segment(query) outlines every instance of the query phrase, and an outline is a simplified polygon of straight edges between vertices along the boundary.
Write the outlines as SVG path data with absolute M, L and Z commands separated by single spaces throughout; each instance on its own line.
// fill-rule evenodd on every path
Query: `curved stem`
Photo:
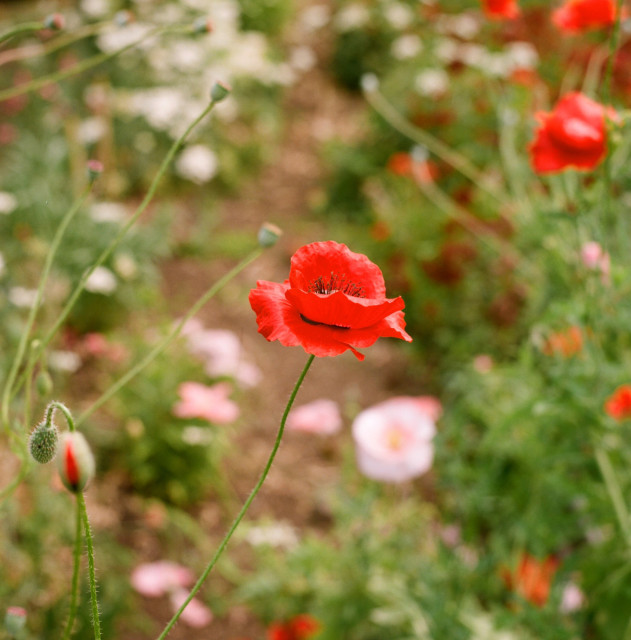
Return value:
M 70 433 L 75 431 L 75 424 L 73 418 L 69 409 L 62 403 L 58 401 L 52 401 L 48 406 L 45 415 L 45 422 L 48 423 L 52 421 L 53 414 L 56 409 L 60 410 L 64 415 L 67 422 Z
M 0 35 L 0 43 L 2 43 L 17 35 L 25 33 L 30 33 L 41 30 L 45 28 L 44 22 L 27 22 L 16 26 Z
M 111 386 L 89 407 L 77 418 L 77 425 L 81 424 L 85 419 L 108 400 L 130 380 L 134 377 L 148 365 L 170 345 L 180 334 L 186 323 L 213 297 L 230 281 L 262 253 L 262 249 L 258 248 L 254 251 L 220 279 L 203 294 L 180 321 L 165 338 L 161 341 L 141 360 L 116 382 Z
M 279 447 L 284 431 L 286 421 L 298 391 L 315 357 L 311 354 L 295 385 L 289 399 L 282 417 L 276 439 L 268 460 L 258 481 L 240 511 L 228 532 L 220 544 L 213 557 L 186 599 L 167 625 L 157 640 L 163 640 L 173 627 L 186 607 L 196 594 L 222 554 L 229 541 L 267 477 Z
M 77 506 L 81 513 L 81 518 L 83 522 L 83 527 L 86 543 L 88 558 L 88 567 L 90 590 L 92 610 L 92 623 L 95 640 L 101 640 L 101 634 L 97 593 L 97 586 L 95 574 L 94 553 L 93 541 L 88 516 L 83 493 L 79 492 L 76 494 L 77 502 Z
M 628 546 L 631 547 L 631 522 L 622 491 L 617 479 L 616 475 L 608 455 L 602 448 L 597 448 L 595 452 L 595 457 L 598 465 L 615 512 L 623 535 Z
M 66 229 L 87 198 L 91 190 L 92 182 L 85 187 L 83 192 L 65 215 L 59 226 L 51 244 L 43 269 L 34 303 L 30 310 L 25 327 L 22 333 L 16 354 L 13 360 L 11 369 L 4 387 L 2 397 L 2 424 L 5 429 L 9 429 L 9 407 L 12 389 L 25 352 L 28 339 L 41 303 L 45 287 L 51 270 L 52 264 Z M 41 347 L 33 357 L 34 362 L 41 352 Z
M 76 519 L 75 540 L 73 562 L 73 571 L 71 587 L 71 594 L 70 607 L 67 621 L 62 640 L 69 640 L 77 613 L 79 589 L 79 575 L 81 555 L 81 545 L 82 515 L 78 503 L 76 504 Z

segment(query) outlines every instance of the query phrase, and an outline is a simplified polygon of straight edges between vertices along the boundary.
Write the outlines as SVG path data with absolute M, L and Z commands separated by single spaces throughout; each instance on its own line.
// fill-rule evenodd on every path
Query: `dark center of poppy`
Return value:
M 319 276 L 310 282 L 307 291 L 320 294 L 329 295 L 335 292 L 340 291 L 345 294 L 354 297 L 366 297 L 363 286 L 357 283 L 350 281 L 345 274 L 339 274 L 331 272 L 330 276 Z

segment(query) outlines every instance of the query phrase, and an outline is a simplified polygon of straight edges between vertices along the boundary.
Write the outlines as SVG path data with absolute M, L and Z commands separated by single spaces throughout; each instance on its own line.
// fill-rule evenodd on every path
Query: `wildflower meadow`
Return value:
M 0 5 L 0 640 L 204 640 L 631 640 L 631 3 L 625 0 L 13 0 Z

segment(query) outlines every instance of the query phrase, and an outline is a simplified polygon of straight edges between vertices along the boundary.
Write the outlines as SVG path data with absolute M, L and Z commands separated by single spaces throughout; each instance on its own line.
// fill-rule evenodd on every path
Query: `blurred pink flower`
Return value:
M 396 483 L 405 481 L 425 473 L 432 465 L 434 452 L 432 440 L 436 432 L 435 423 L 441 412 L 440 402 L 432 397 L 396 397 L 363 411 L 356 417 L 352 427 L 358 465 L 362 473 L 372 479 Z
M 202 628 L 208 625 L 213 619 L 213 615 L 210 609 L 194 597 L 186 607 L 180 616 L 180 620 L 191 627 L 198 628 Z M 189 593 L 186 589 L 178 588 L 171 592 L 170 596 L 171 604 L 176 612 L 187 598 Z
M 287 425 L 288 430 L 308 432 L 324 435 L 331 435 L 336 433 L 342 428 L 342 419 L 338 405 L 335 401 L 327 399 L 319 399 L 300 406 L 292 410 L 288 416 Z
M 581 589 L 573 582 L 568 582 L 563 589 L 559 610 L 563 613 L 571 613 L 581 609 L 585 603 L 585 596 Z
M 232 387 L 227 383 L 219 383 L 209 386 L 194 382 L 184 382 L 178 386 L 178 391 L 181 401 L 173 407 L 173 414 L 182 418 L 200 418 L 216 424 L 227 424 L 234 421 L 240 414 L 239 406 L 228 398 Z
M 603 282 L 607 282 L 610 274 L 610 257 L 608 253 L 603 250 L 600 244 L 594 241 L 591 241 L 584 244 L 581 249 L 581 259 L 584 265 L 589 269 L 595 271 L 599 271 L 603 277 Z
M 229 330 L 210 330 L 204 329 L 202 324 L 196 320 L 190 320 L 184 327 L 183 334 L 187 337 L 189 350 L 204 362 L 206 373 L 211 377 L 230 376 L 246 387 L 252 387 L 259 383 L 261 376 L 260 370 L 253 364 L 247 361 L 244 356 L 241 342 L 236 334 Z
M 132 587 L 140 594 L 147 597 L 160 597 L 174 590 L 188 586 L 194 581 L 194 576 L 191 571 L 187 568 L 169 561 L 157 561 L 157 562 L 141 564 L 136 567 L 133 571 L 130 579 Z

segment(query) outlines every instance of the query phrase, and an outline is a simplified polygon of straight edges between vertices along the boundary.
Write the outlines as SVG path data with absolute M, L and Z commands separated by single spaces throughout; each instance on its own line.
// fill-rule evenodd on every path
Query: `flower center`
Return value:
M 345 294 L 354 297 L 366 297 L 363 286 L 360 284 L 348 280 L 346 274 L 339 274 L 332 272 L 329 277 L 323 276 L 319 276 L 310 282 L 307 291 L 325 295 L 329 295 L 335 292 L 340 291 Z

